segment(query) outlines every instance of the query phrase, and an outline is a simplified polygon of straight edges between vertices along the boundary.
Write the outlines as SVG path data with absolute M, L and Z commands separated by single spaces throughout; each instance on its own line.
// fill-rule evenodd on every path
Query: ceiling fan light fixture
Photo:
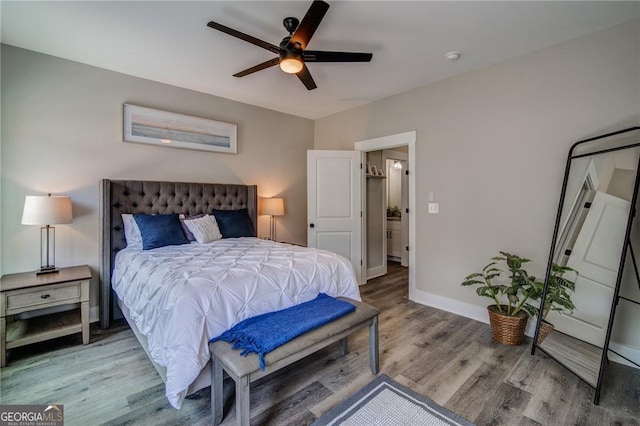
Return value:
M 208 22 L 207 26 L 211 28 L 269 51 L 279 56 L 234 74 L 233 77 L 243 77 L 268 68 L 278 65 L 284 73 L 295 74 L 302 83 L 309 91 L 318 88 L 305 63 L 310 62 L 331 62 L 338 63 L 361 62 L 370 62 L 372 58 L 372 53 L 329 51 L 306 51 L 307 45 L 323 19 L 330 5 L 322 0 L 314 0 L 301 21 L 294 17 L 288 17 L 284 19 L 283 24 L 289 35 L 283 38 L 278 46 L 213 21 Z
M 295 74 L 299 72 L 303 69 L 303 62 L 297 57 L 293 55 L 287 55 L 282 58 L 279 63 L 280 69 L 286 73 Z

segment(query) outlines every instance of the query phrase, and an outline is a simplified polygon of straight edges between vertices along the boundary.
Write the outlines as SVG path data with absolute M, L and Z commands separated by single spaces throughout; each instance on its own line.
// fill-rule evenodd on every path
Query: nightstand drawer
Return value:
M 7 314 L 12 314 L 21 312 L 27 310 L 37 309 L 41 307 L 53 306 L 61 304 L 79 302 L 81 298 L 81 293 L 80 282 L 74 282 L 56 286 L 47 286 L 46 288 L 38 289 L 21 290 L 7 293 L 6 306 Z

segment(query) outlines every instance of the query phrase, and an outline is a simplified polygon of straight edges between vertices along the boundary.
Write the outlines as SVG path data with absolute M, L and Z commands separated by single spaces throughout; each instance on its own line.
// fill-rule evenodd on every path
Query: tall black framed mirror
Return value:
M 575 143 L 570 150 L 567 160 L 540 305 L 542 313 L 538 316 L 531 354 L 538 348 L 595 389 L 594 403 L 598 405 L 604 371 L 609 360 L 640 368 L 640 279 L 634 246 L 640 246 L 640 232 L 635 215 L 638 205 L 640 150 L 640 127 L 633 127 Z

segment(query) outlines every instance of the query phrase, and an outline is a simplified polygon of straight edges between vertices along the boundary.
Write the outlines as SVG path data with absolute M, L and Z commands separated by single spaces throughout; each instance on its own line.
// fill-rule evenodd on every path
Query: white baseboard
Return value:
M 640 364 L 640 349 L 630 347 L 615 343 L 616 342 L 610 342 L 609 348 L 619 353 L 632 361 Z M 638 369 L 639 367 L 616 355 L 616 354 L 609 352 L 609 360 Z
M 476 305 L 449 298 L 420 290 L 414 289 L 410 289 L 409 294 L 409 299 L 416 302 L 439 309 L 472 319 L 486 323 L 488 323 L 488 316 L 486 308 Z
M 387 265 L 382 265 L 380 266 L 367 269 L 366 276 L 367 276 L 367 280 L 375 278 L 386 274 L 387 273 L 386 266 Z
M 436 308 L 468 318 L 485 323 L 489 323 L 488 313 L 486 307 L 471 304 L 420 290 L 410 289 L 409 294 L 409 299 L 418 303 Z M 524 334 L 530 337 L 534 336 L 536 322 L 535 318 L 531 318 L 528 323 Z
M 429 306 L 488 324 L 489 322 L 488 315 L 486 307 L 476 305 L 441 296 L 420 290 L 410 289 L 409 294 L 409 299 L 413 301 L 424 305 Z M 611 342 L 610 348 L 636 363 L 640 363 L 640 349 L 626 346 Z M 531 337 L 535 334 L 536 318 L 530 318 L 525 331 L 525 335 Z M 636 368 L 638 367 L 618 356 L 610 352 L 610 360 L 618 363 Z

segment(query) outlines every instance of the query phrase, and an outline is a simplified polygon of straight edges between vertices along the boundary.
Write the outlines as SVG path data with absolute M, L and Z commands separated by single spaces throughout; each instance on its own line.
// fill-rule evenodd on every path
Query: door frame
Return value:
M 566 249 L 571 248 L 581 228 L 587 213 L 583 203 L 592 201 L 599 186 L 599 177 L 593 159 L 591 159 L 588 164 L 584 177 L 576 191 L 577 192 L 570 209 L 564 215 L 565 219 L 560 231 L 559 236 L 556 243 L 558 247 L 555 254 L 555 263 L 565 266 L 570 257 L 565 254 Z
M 375 151 L 393 148 L 406 145 L 408 148 L 408 167 L 409 173 L 408 177 L 409 207 L 409 297 L 412 301 L 415 290 L 416 260 L 416 193 L 416 163 L 415 159 L 416 137 L 416 130 L 387 136 L 359 141 L 354 144 L 354 149 L 363 152 Z M 362 224 L 363 228 L 362 237 L 363 261 L 363 271 L 367 271 L 366 246 L 366 211 L 366 201 L 364 198 L 362 202 L 363 210 L 363 219 Z M 366 197 L 366 182 L 364 178 L 362 183 L 363 187 L 362 196 Z M 367 280 L 364 276 L 362 279 Z

